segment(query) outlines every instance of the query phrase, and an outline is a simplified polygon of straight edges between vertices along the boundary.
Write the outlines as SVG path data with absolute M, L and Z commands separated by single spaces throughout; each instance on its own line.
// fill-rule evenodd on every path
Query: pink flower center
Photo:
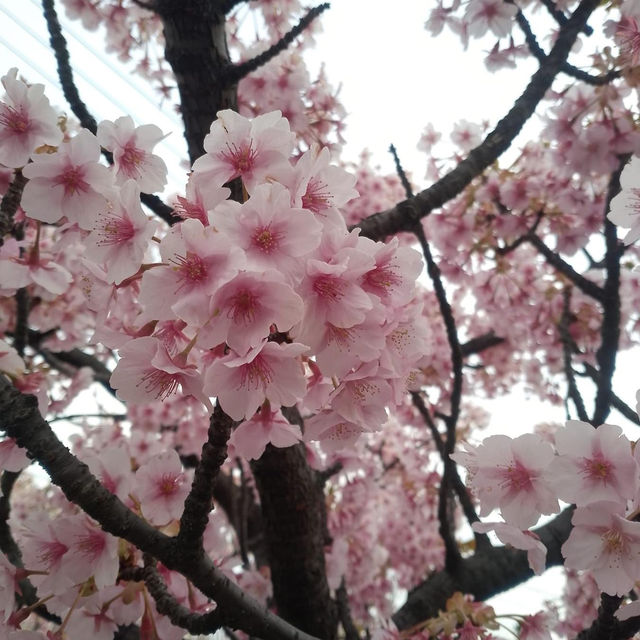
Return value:
M 315 278 L 313 285 L 313 290 L 319 297 L 331 302 L 336 302 L 343 297 L 342 284 L 340 280 L 330 275 L 325 274 Z
M 209 224 L 208 218 L 204 207 L 199 203 L 193 203 L 186 199 L 180 196 L 177 196 L 177 203 L 174 208 L 175 214 L 184 219 L 191 218 L 199 220 L 206 226 Z
M 139 175 L 139 167 L 144 164 L 146 154 L 144 151 L 134 146 L 133 144 L 129 143 L 124 148 L 120 161 L 120 166 L 122 170 L 127 176 L 134 177 Z
M 100 226 L 96 228 L 99 238 L 98 245 L 115 245 L 127 243 L 135 236 L 135 229 L 131 220 L 123 216 L 119 216 L 113 213 L 109 213 L 102 217 Z
M 246 324 L 250 324 L 254 321 L 257 304 L 257 297 L 249 290 L 244 290 L 235 295 L 231 300 L 232 308 L 231 313 L 234 322 L 242 322 Z
M 611 463 L 606 460 L 600 455 L 599 455 L 591 459 L 583 459 L 581 466 L 582 466 L 582 474 L 593 480 L 604 482 L 606 484 L 611 477 Z
M 178 271 L 180 282 L 178 290 L 184 286 L 191 288 L 207 279 L 207 270 L 206 265 L 202 259 L 196 254 L 191 252 L 187 252 L 186 256 L 177 256 L 170 261 L 177 266 L 174 269 Z
M 311 211 L 317 214 L 321 211 L 330 207 L 332 197 L 330 193 L 326 191 L 327 185 L 319 180 L 315 179 L 311 179 L 308 184 L 306 192 L 302 197 L 302 207 Z
M 171 374 L 159 369 L 149 369 L 136 386 L 143 385 L 144 390 L 150 394 L 155 393 L 155 400 L 164 400 L 174 393 L 175 393 L 180 383 L 179 376 L 175 374 Z
M 626 540 L 620 531 L 616 529 L 609 529 L 602 535 L 602 539 L 604 546 L 604 551 L 608 553 L 617 554 L 622 554 L 626 548 Z
M 18 110 L 7 105 L 3 105 L 0 114 L 0 125 L 10 129 L 17 134 L 24 134 L 30 129 L 30 122 L 28 116 L 22 108 Z
M 278 248 L 280 243 L 281 236 L 282 235 L 272 231 L 270 225 L 269 226 L 260 228 L 256 230 L 252 238 L 252 242 L 254 246 L 264 253 L 269 254 Z
M 63 185 L 64 188 L 65 196 L 72 196 L 80 192 L 87 192 L 89 189 L 89 185 L 84 179 L 84 174 L 81 169 L 70 166 L 54 180 L 54 185 Z
M 100 555 L 103 551 L 106 543 L 104 535 L 98 531 L 90 532 L 78 539 L 77 548 L 80 553 L 93 557 Z
M 179 484 L 179 479 L 176 475 L 167 473 L 162 475 L 158 484 L 159 493 L 163 496 L 167 497 L 173 495 L 178 488 Z
M 386 294 L 386 290 L 398 286 L 401 282 L 401 278 L 395 274 L 393 269 L 389 265 L 381 267 L 378 267 L 367 273 L 364 279 L 367 286 L 380 291 L 384 294 Z
M 38 557 L 39 559 L 47 569 L 56 564 L 68 550 L 68 547 L 59 541 L 55 540 L 56 541 L 45 542 L 41 543 L 38 548 Z
M 529 490 L 532 488 L 532 481 L 530 471 L 518 461 L 514 461 L 513 463 L 501 469 L 502 485 L 510 490 L 518 491 Z
M 258 153 L 252 148 L 252 141 L 248 141 L 250 142 L 239 147 L 235 143 L 227 144 L 227 150 L 220 153 L 224 160 L 230 164 L 235 169 L 235 176 L 242 175 L 250 171 L 253 167 Z
M 247 388 L 252 387 L 256 389 L 261 388 L 265 388 L 273 381 L 274 377 L 273 371 L 267 362 L 259 355 L 252 362 L 242 366 L 241 384 L 239 386 Z

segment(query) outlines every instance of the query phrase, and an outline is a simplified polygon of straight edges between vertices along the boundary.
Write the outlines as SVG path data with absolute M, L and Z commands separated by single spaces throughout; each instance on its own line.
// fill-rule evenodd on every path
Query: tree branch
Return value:
M 440 609 L 445 609 L 447 599 L 456 591 L 473 595 L 476 600 L 484 600 L 524 582 L 534 575 L 528 563 L 526 552 L 508 547 L 492 547 L 475 553 L 472 557 L 462 559 L 454 574 L 444 570 L 432 574 L 410 592 L 405 603 L 392 617 L 399 630 L 408 629 L 427 619 L 437 615 Z M 568 537 L 571 529 L 572 507 L 563 511 L 550 522 L 535 531 L 547 549 L 546 568 L 564 563 L 560 548 Z
M 201 549 L 203 534 L 208 522 L 208 517 L 212 508 L 213 488 L 221 467 L 227 456 L 227 443 L 235 423 L 230 417 L 225 414 L 217 402 L 210 419 L 208 433 L 208 441 L 203 445 L 200 460 L 196 468 L 191 489 L 184 503 L 184 510 L 180 520 L 180 530 L 177 538 L 179 544 L 185 547 L 193 547 Z
M 417 222 L 462 192 L 466 186 L 496 160 L 510 145 L 525 123 L 535 111 L 537 105 L 543 98 L 570 52 L 571 48 L 590 15 L 599 4 L 599 0 L 583 0 L 570 18 L 562 27 L 551 52 L 533 75 L 527 87 L 508 112 L 498 123 L 481 144 L 470 152 L 468 156 L 451 171 L 427 189 L 383 212 L 373 214 L 358 224 L 362 235 L 377 240 L 402 231 L 413 232 Z
M 572 77 L 591 85 L 600 86 L 608 84 L 613 80 L 618 78 L 622 75 L 620 70 L 612 70 L 603 75 L 598 76 L 594 76 L 566 62 L 559 67 L 562 72 Z M 540 46 L 528 22 L 521 9 L 517 9 L 516 20 L 525 37 L 525 40 L 531 53 L 540 63 L 544 62 L 547 56 L 543 49 Z M 513 0 L 508 0 L 514 4 Z
M 228 67 L 223 72 L 221 81 L 227 87 L 235 85 L 242 79 L 268 62 L 282 52 L 286 50 L 295 39 L 299 35 L 323 12 L 330 7 L 330 3 L 324 3 L 309 10 L 305 16 L 288 32 L 277 42 L 262 53 L 251 59 Z
M 0 203 L 0 248 L 4 243 L 4 236 L 12 231 L 14 224 L 14 217 L 20 203 L 23 190 L 28 180 L 23 175 L 20 169 L 16 169 L 12 180 Z
M 604 259 L 606 276 L 603 291 L 602 307 L 603 311 L 601 329 L 601 343 L 596 353 L 596 359 L 598 366 L 599 372 L 593 418 L 593 424 L 597 426 L 603 423 L 609 414 L 612 396 L 612 380 L 616 364 L 616 358 L 619 345 L 621 316 L 620 283 L 620 260 L 622 252 L 618 242 L 616 226 L 607 217 L 611 201 L 620 191 L 620 175 L 630 157 L 630 153 L 619 158 L 619 168 L 612 174 L 609 184 L 604 211 L 604 233 L 606 250 Z
M 535 234 L 527 235 L 527 241 L 544 257 L 548 264 L 552 266 L 571 281 L 581 291 L 599 302 L 603 302 L 604 298 L 604 292 L 603 288 L 581 275 L 568 263 L 561 258 L 560 255 L 553 251 Z
M 54 483 L 62 489 L 66 497 L 99 523 L 105 531 L 130 542 L 142 551 L 155 557 L 170 569 L 180 572 L 207 596 L 216 601 L 224 624 L 268 640 L 311 640 L 312 636 L 302 632 L 261 606 L 227 578 L 202 551 L 182 548 L 176 541 L 160 532 L 132 512 L 113 494 L 106 490 L 90 472 L 87 466 L 79 461 L 58 439 L 37 409 L 37 400 L 34 396 L 21 394 L 4 377 L 0 377 L 0 430 L 12 437 L 38 461 Z

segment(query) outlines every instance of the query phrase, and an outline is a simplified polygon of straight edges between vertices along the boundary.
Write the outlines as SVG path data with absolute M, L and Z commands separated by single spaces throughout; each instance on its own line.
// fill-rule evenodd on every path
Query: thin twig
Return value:
M 589 421 L 584 402 L 577 386 L 571 361 L 573 348 L 573 342 L 570 336 L 569 328 L 570 322 L 570 290 L 566 287 L 563 293 L 563 311 L 559 328 L 560 335 L 563 348 L 563 354 L 564 370 L 567 381 L 568 389 L 568 395 L 573 402 L 580 420 L 585 422 Z
M 544 7 L 545 6 L 549 13 L 556 21 L 558 25 L 563 26 L 567 23 L 568 19 L 564 13 L 560 10 L 557 7 L 553 0 L 540 0 Z M 582 28 L 582 32 L 589 36 L 593 34 L 593 29 L 588 25 L 586 25 Z
M 336 591 L 336 599 L 339 619 L 345 635 L 345 640 L 360 640 L 360 636 L 351 616 L 346 587 L 344 578 L 343 576 L 340 585 Z
M 600 302 L 604 301 L 604 291 L 602 287 L 578 273 L 570 264 L 563 260 L 559 254 L 553 251 L 535 234 L 528 234 L 527 240 L 545 259 L 549 264 L 566 277 L 579 289 L 587 295 Z
M 288 32 L 277 42 L 262 53 L 251 59 L 228 67 L 224 73 L 221 81 L 226 86 L 231 86 L 238 83 L 242 79 L 268 62 L 286 49 L 294 40 L 299 35 L 310 25 L 313 20 L 330 7 L 330 3 L 324 3 L 309 10 L 307 14 Z
M 598 382 L 592 423 L 597 426 L 603 423 L 609 414 L 612 396 L 612 380 L 615 369 L 620 336 L 621 312 L 620 285 L 620 261 L 622 254 L 618 240 L 616 227 L 607 217 L 611 201 L 620 191 L 620 175 L 630 157 L 629 153 L 619 158 L 619 165 L 617 169 L 611 176 L 603 213 L 604 221 L 605 254 L 604 259 L 606 276 L 603 291 L 602 308 L 601 343 L 596 353 L 596 359 L 600 376 Z
M 622 75 L 620 70 L 612 70 L 603 75 L 598 76 L 594 76 L 566 62 L 559 68 L 563 73 L 591 85 L 600 86 L 608 84 L 613 80 L 618 78 Z M 516 21 L 524 35 L 528 47 L 533 56 L 541 63 L 545 62 L 547 55 L 541 47 L 532 31 L 529 23 L 521 9 L 518 9 L 516 16 Z

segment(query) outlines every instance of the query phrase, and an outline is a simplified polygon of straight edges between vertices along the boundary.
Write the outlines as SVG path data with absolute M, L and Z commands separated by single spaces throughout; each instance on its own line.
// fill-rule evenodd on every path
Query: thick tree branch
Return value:
M 298 445 L 281 449 L 268 445 L 260 459 L 252 462 L 251 467 L 260 497 L 275 601 L 280 614 L 301 629 L 327 640 L 335 638 L 337 627 L 337 612 L 335 603 L 331 600 L 326 575 L 324 548 L 327 541 L 326 510 L 323 484 L 307 463 L 304 446 Z M 300 424 L 302 421 L 296 408 L 286 409 L 282 411 L 290 422 Z
M 203 445 L 200 460 L 196 468 L 192 485 L 190 492 L 185 501 L 183 514 L 180 520 L 180 530 L 178 536 L 178 544 L 188 547 L 202 548 L 202 538 L 208 522 L 209 513 L 212 508 L 213 488 L 221 467 L 227 456 L 227 443 L 235 423 L 230 417 L 225 414 L 217 402 L 215 408 L 210 418 L 208 433 L 208 441 Z
M 222 82 L 227 86 L 235 85 L 242 79 L 262 66 L 287 49 L 288 47 L 295 39 L 299 35 L 323 12 L 330 7 L 330 3 L 324 3 L 309 10 L 305 16 L 288 32 L 277 42 L 262 53 L 251 59 L 228 67 L 224 72 L 222 78 Z
M 612 381 L 615 368 L 620 336 L 621 312 L 620 285 L 620 261 L 622 254 L 622 250 L 617 238 L 617 228 L 607 217 L 611 200 L 620 192 L 620 175 L 631 154 L 621 156 L 617 171 L 612 174 L 609 184 L 604 211 L 604 233 L 606 250 L 604 259 L 606 276 L 603 291 L 604 295 L 602 301 L 603 313 L 600 333 L 601 337 L 601 343 L 596 353 L 596 359 L 599 372 L 593 418 L 592 422 L 596 426 L 602 424 L 609 414 L 612 397 Z
M 533 576 L 527 560 L 526 552 L 507 547 L 494 547 L 477 552 L 473 557 L 462 559 L 455 572 L 440 571 L 433 574 L 409 593 L 406 603 L 391 617 L 400 630 L 408 629 L 431 617 L 437 616 L 440 609 L 444 610 L 448 598 L 456 591 L 473 595 L 476 600 L 484 600 L 524 582 Z M 563 564 L 561 547 L 568 537 L 571 527 L 572 508 L 567 508 L 547 524 L 535 530 L 547 549 L 547 567 Z
M 4 236 L 12 231 L 14 224 L 14 216 L 19 206 L 23 190 L 27 182 L 20 169 L 15 169 L 14 177 L 9 186 L 0 203 L 0 248 L 4 243 Z
M 54 483 L 62 489 L 66 497 L 99 523 L 105 531 L 128 541 L 159 560 L 170 569 L 180 572 L 207 596 L 216 601 L 224 624 L 268 640 L 310 640 L 311 636 L 307 635 L 271 613 L 246 594 L 218 570 L 207 555 L 192 549 L 185 549 L 176 544 L 176 540 L 161 533 L 132 512 L 113 494 L 106 490 L 90 472 L 87 466 L 79 461 L 58 439 L 37 409 L 37 399 L 33 396 L 21 394 L 4 378 L 0 376 L 0 430 L 12 437 L 38 461 Z
M 599 4 L 599 0 L 583 0 L 570 18 L 561 28 L 555 43 L 545 61 L 533 75 L 527 87 L 508 112 L 479 146 L 472 150 L 467 157 L 451 171 L 427 189 L 385 211 L 370 216 L 356 225 L 364 236 L 377 240 L 403 231 L 412 232 L 417 222 L 462 192 L 466 186 L 496 160 L 508 148 L 525 123 L 532 115 L 566 60 L 579 32 L 583 29 L 589 16 Z

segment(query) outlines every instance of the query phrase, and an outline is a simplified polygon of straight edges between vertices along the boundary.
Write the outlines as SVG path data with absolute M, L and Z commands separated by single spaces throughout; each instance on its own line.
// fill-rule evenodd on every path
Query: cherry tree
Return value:
M 637 99 L 640 35 L 638 2 L 461 0 L 425 7 L 425 37 L 451 29 L 465 48 L 471 38 L 488 43 L 486 66 L 496 74 L 533 56 L 538 68 L 495 124 L 459 121 L 450 133 L 454 151 L 440 151 L 442 133 L 427 123 L 415 138 L 429 165 L 425 179 L 410 180 L 393 145 L 396 174 L 383 176 L 364 156 L 358 166 L 341 161 L 345 110 L 324 71 L 311 75 L 304 58 L 327 4 L 304 8 L 297 0 L 60 0 L 41 0 L 66 106 L 53 107 L 44 88 L 15 69 L 4 70 L 0 119 L 0 432 L 0 640 L 143 638 L 161 640 L 215 633 L 268 640 L 499 637 L 508 617 L 521 638 L 629 638 L 640 631 L 640 455 L 633 434 L 640 417 L 612 386 L 617 355 L 640 340 L 637 312 L 640 208 L 640 135 Z M 189 178 L 177 194 L 167 191 L 167 164 L 154 147 L 167 135 L 154 122 L 135 122 L 129 114 L 98 123 L 79 94 L 57 9 L 91 30 L 101 29 L 108 52 L 130 62 L 157 98 L 177 104 L 184 124 Z M 528 433 L 482 436 L 490 420 L 481 399 L 506 398 L 520 384 L 542 405 L 565 405 L 565 424 L 539 424 L 520 414 Z M 533 614 L 496 612 L 485 600 L 560 564 L 568 577 L 562 599 Z M 536 113 L 543 124 L 535 139 L 513 144 L 522 127 Z M 240 22 L 250 14 L 258 32 L 248 37 Z

